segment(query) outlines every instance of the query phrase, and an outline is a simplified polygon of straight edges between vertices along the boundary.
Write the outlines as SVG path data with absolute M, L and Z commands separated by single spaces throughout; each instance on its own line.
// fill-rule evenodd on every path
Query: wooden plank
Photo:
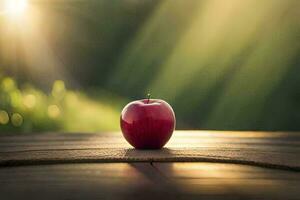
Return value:
M 201 162 L 205 161 L 210 162 L 216 162 L 235 163 L 255 165 L 267 167 L 271 167 L 294 170 L 300 171 L 299 154 L 290 153 L 264 152 L 253 150 L 240 150 L 210 149 L 192 148 L 188 149 L 180 148 L 165 149 L 158 151 L 150 150 L 144 151 L 132 149 L 114 148 L 109 149 L 101 148 L 103 149 L 73 150 L 29 151 L 8 153 L 0 153 L 0 165 L 3 166 L 29 165 L 36 164 L 47 164 L 68 163 L 101 162 L 152 162 L 156 161 L 163 162 Z
M 105 163 L 101 164 L 75 164 L 53 165 L 31 166 L 0 168 L 0 187 L 1 199 L 9 200 L 22 199 L 97 199 L 149 199 L 165 197 L 175 198 L 174 194 L 168 185 L 164 184 L 164 178 L 160 176 L 156 170 L 148 163 Z
M 275 146 L 282 149 L 300 151 L 300 134 L 295 133 L 273 132 L 234 132 L 212 131 L 176 131 L 173 137 L 167 145 L 169 147 L 215 147 L 217 146 L 227 148 L 272 148 Z M 0 135 L 0 152 L 9 152 L 27 150 L 37 150 L 60 149 L 73 149 L 96 148 L 110 148 L 121 147 L 127 148 L 131 146 L 122 138 L 121 133 L 114 133 L 95 134 L 63 134 L 53 133 L 49 134 L 11 135 Z
M 299 199 L 300 195 L 300 173 L 281 170 L 274 170 L 251 166 L 232 164 L 210 163 L 154 163 L 153 165 L 158 169 L 163 176 L 169 179 L 169 181 L 176 185 L 177 190 L 180 189 L 180 192 L 192 196 L 205 195 L 220 196 L 225 199 Z
M 151 165 L 147 163 L 93 163 L 89 164 L 66 164 L 31 166 L 5 167 L 0 168 L 0 189 L 1 199 L 9 200 L 28 199 L 125 199 L 235 199 L 270 199 L 274 200 L 279 199 L 299 199 L 300 191 L 300 173 L 282 170 L 276 170 L 244 165 L 212 163 L 154 163 Z
M 143 151 L 135 150 L 128 145 L 120 133 L 90 134 L 61 134 L 57 133 L 20 135 L 12 134 L 0 135 L 0 166 L 6 166 L 36 164 L 63 163 L 104 162 L 136 162 L 171 161 L 175 162 L 180 161 L 198 161 L 221 162 L 249 164 L 270 167 L 275 167 L 285 169 L 300 170 L 300 134 L 295 132 L 247 132 L 201 131 L 176 131 L 170 141 L 165 148 L 159 151 Z

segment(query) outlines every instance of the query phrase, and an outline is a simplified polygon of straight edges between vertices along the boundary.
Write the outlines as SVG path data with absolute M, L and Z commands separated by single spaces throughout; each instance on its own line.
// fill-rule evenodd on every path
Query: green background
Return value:
M 33 0 L 28 2 L 28 7 L 21 19 L 12 19 L 0 14 L 0 132 L 24 132 L 57 130 L 70 132 L 81 131 L 90 131 L 119 130 L 119 115 L 123 107 L 132 100 L 145 98 L 148 92 L 155 98 L 164 99 L 172 105 L 176 114 L 177 122 L 177 129 L 265 130 L 300 130 L 300 0 L 246 0 L 242 1 L 236 0 L 221 1 L 213 0 L 152 0 Z

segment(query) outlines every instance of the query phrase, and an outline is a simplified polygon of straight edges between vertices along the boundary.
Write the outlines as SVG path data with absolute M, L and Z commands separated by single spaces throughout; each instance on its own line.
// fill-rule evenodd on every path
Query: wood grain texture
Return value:
M 72 163 L 99 162 L 172 162 L 189 161 L 196 162 L 201 161 L 220 162 L 246 164 L 295 170 L 300 171 L 300 134 L 293 132 L 237 132 L 215 131 L 176 131 L 170 141 L 163 150 L 136 150 L 129 146 L 123 138 L 121 133 L 87 134 L 64 134 L 54 133 L 40 134 L 20 135 L 14 134 L 0 135 L 0 166 L 28 165 L 41 164 Z
M 204 195 L 218 196 L 222 199 L 299 199 L 300 177 L 300 173 L 281 170 L 272 170 L 264 168 L 243 165 L 233 164 L 209 163 L 154 163 L 154 167 L 165 177 L 184 193 L 190 196 L 198 197 Z
M 24 166 L 0 168 L 0 187 L 1 199 L 9 200 L 28 199 L 34 200 L 38 199 L 127 199 L 223 199 L 269 199 L 275 200 L 288 199 L 299 199 L 300 177 L 300 173 L 283 170 L 268 169 L 259 167 L 234 164 L 208 163 L 201 163 L 102 163 L 78 164 L 65 164 L 34 166 Z
M 107 163 L 105 164 L 79 164 L 39 166 L 13 167 L 0 169 L 0 186 L 1 196 L 5 199 L 121 199 L 134 196 L 138 191 L 148 187 L 149 188 L 148 192 L 152 192 L 157 189 L 152 186 L 151 180 L 137 169 L 144 168 L 144 171 L 148 170 L 151 174 L 150 164 L 142 164 L 145 166 L 138 166 L 141 164 L 129 164 L 123 163 L 113 164 Z
M 300 195 L 300 134 L 283 132 L 240 132 L 196 131 L 177 131 L 164 149 L 148 151 L 135 150 L 127 144 L 120 133 L 92 134 L 63 134 L 55 133 L 22 135 L 12 134 L 0 134 L 0 189 L 1 199 L 9 200 L 30 199 L 149 199 L 223 199 L 270 199 L 274 200 L 285 199 L 298 200 Z

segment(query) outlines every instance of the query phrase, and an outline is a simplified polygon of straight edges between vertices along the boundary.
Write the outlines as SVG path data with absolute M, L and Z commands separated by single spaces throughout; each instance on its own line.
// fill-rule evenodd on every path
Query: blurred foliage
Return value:
M 97 101 L 92 100 L 80 92 L 76 91 L 67 90 L 63 81 L 59 80 L 54 82 L 51 92 L 47 94 L 35 88 L 28 84 L 23 84 L 21 88 L 20 88 L 12 77 L 0 77 L 0 131 L 13 132 L 51 131 L 53 130 L 72 131 L 95 131 L 116 130 L 118 129 L 119 111 L 114 109 L 118 107 L 115 103 L 114 105 L 106 103 L 98 99 Z

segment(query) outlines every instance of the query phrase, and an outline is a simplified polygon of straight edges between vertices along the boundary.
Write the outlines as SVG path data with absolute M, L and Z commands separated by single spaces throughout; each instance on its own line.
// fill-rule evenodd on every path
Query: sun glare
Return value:
M 16 17 L 20 16 L 25 13 L 27 6 L 27 2 L 28 4 L 27 0 L 6 0 L 5 3 L 5 8 L 4 6 L 5 11 L 8 15 L 12 17 Z

